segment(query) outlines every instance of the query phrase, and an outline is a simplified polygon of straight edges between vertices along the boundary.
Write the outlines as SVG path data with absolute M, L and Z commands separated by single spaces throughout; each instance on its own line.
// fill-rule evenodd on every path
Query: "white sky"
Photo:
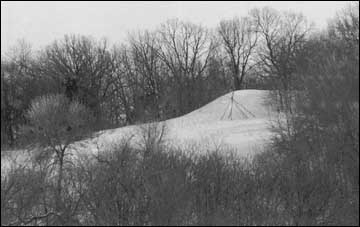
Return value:
M 333 17 L 337 11 L 346 6 L 349 2 L 335 1 L 324 2 L 324 1 L 313 2 L 297 1 L 293 2 L 273 1 L 239 2 L 227 2 L 223 1 L 215 2 L 211 1 L 207 2 L 183 2 L 179 1 L 175 2 L 103 2 L 1 2 L 1 53 L 5 52 L 20 39 L 24 39 L 32 44 L 36 49 L 42 46 L 49 44 L 56 39 L 62 38 L 65 34 L 73 34 L 90 35 L 97 39 L 106 37 L 112 43 L 124 41 L 128 32 L 135 31 L 139 29 L 152 29 L 157 27 L 161 23 L 172 18 L 179 18 L 196 23 L 200 23 L 208 27 L 215 27 L 221 19 L 230 18 L 234 16 L 245 16 L 249 10 L 255 7 L 269 6 L 279 10 L 290 10 L 303 13 L 310 21 L 314 22 L 318 28 L 325 28 L 328 19 Z

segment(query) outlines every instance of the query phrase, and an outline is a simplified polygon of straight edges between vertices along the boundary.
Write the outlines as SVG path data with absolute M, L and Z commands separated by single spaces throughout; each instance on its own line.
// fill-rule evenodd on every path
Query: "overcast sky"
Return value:
M 96 38 L 102 38 L 106 37 L 111 43 L 120 42 L 126 38 L 128 32 L 140 29 L 152 29 L 157 27 L 161 23 L 171 18 L 179 18 L 196 23 L 200 23 L 209 27 L 215 27 L 221 19 L 230 18 L 234 16 L 245 16 L 249 10 L 255 7 L 269 6 L 279 10 L 290 10 L 303 13 L 309 20 L 314 22 L 318 28 L 325 28 L 328 19 L 334 16 L 336 12 L 348 4 L 348 2 L 336 2 L 332 1 L 326 2 L 306 2 L 299 1 L 293 2 L 273 1 L 241 2 L 227 2 L 223 1 L 219 2 L 146 2 L 5 2 L 1 1 L 1 52 L 3 53 L 19 39 L 24 39 L 32 44 L 35 49 L 50 43 L 56 39 L 62 38 L 66 34 L 73 34 L 90 35 Z

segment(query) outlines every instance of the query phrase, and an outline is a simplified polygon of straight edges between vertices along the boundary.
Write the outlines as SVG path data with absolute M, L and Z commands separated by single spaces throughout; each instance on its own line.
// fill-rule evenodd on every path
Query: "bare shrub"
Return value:
M 52 187 L 50 182 L 47 180 L 48 174 L 47 170 L 36 165 L 29 167 L 20 167 L 12 168 L 6 175 L 2 176 L 1 183 L 1 221 L 2 225 L 8 225 L 49 224 L 57 214 L 52 207 L 53 196 L 48 189 Z
M 139 133 L 141 137 L 140 140 L 140 144 L 145 152 L 146 153 L 158 151 L 159 150 L 164 146 L 165 138 L 167 131 L 166 123 L 164 122 L 159 122 L 161 123 L 155 122 L 151 122 L 153 123 L 148 123 L 141 126 L 140 127 Z
M 41 150 L 53 154 L 47 157 L 52 159 L 52 155 L 55 155 L 53 164 L 58 167 L 57 174 L 57 179 L 55 195 L 55 208 L 56 212 L 66 211 L 66 202 L 64 201 L 63 192 L 66 175 L 66 170 L 71 163 L 70 159 L 65 159 L 69 154 L 67 151 L 71 143 L 79 139 L 86 137 L 90 131 L 90 126 L 92 121 L 92 117 L 86 107 L 76 101 L 70 102 L 67 98 L 62 95 L 50 95 L 37 98 L 33 101 L 27 115 L 29 123 L 25 128 L 26 136 L 32 140 L 31 143 L 37 145 Z M 59 215 L 59 222 L 63 224 L 65 223 L 65 219 Z

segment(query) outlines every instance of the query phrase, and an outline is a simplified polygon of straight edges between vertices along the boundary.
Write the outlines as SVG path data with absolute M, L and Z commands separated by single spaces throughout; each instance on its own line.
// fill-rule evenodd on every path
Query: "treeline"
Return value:
M 196 109 L 217 97 L 234 89 L 252 88 L 257 89 L 290 89 L 294 70 L 294 62 L 308 37 L 310 27 L 302 15 L 293 13 L 279 12 L 269 8 L 251 10 L 245 17 L 221 21 L 217 28 L 209 29 L 199 25 L 174 19 L 161 24 L 155 31 L 140 31 L 129 36 L 127 42 L 121 45 L 111 46 L 104 40 L 97 41 L 88 36 L 68 35 L 54 42 L 38 52 L 34 52 L 26 42 L 21 42 L 2 58 L 1 75 L 1 145 L 12 146 L 17 144 L 21 133 L 20 127 L 26 123 L 25 113 L 30 105 L 30 101 L 36 97 L 51 94 L 63 94 L 71 100 L 78 100 L 91 110 L 96 119 L 94 130 L 116 127 L 135 123 L 166 119 L 182 115 Z

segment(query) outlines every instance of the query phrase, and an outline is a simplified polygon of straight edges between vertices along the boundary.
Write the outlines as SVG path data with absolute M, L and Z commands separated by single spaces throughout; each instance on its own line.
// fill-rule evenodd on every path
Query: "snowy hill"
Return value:
M 238 154 L 247 155 L 257 150 L 261 150 L 263 146 L 270 137 L 271 133 L 269 127 L 271 112 L 265 103 L 268 96 L 269 92 L 264 90 L 240 90 L 232 92 L 218 98 L 204 106 L 192 112 L 180 117 L 164 121 L 159 123 L 159 127 L 165 125 L 165 131 L 163 139 L 166 145 L 183 148 L 190 148 L 194 149 L 198 152 L 204 152 L 218 148 L 226 148 L 235 149 Z M 83 142 L 80 146 L 85 148 L 89 153 L 89 149 L 95 152 L 95 148 L 92 144 L 96 144 L 96 146 L 105 147 L 110 144 L 116 143 L 123 138 L 131 138 L 131 142 L 134 146 L 141 144 L 142 136 L 149 124 L 143 124 L 124 127 L 116 129 L 102 131 L 99 136 L 90 141 Z

